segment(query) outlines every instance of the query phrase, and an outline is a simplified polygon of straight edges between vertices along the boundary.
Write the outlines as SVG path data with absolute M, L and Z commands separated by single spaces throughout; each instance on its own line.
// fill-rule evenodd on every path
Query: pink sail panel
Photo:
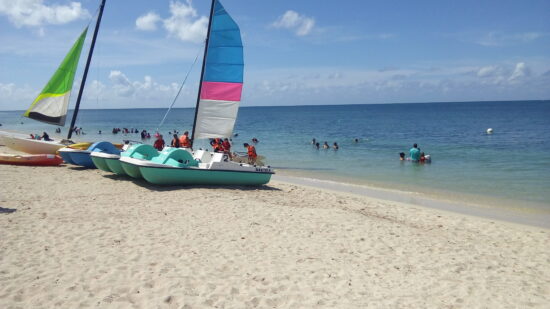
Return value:
M 211 100 L 234 101 L 240 101 L 241 99 L 242 88 L 243 84 L 241 83 L 219 82 L 203 81 L 202 84 L 200 99 L 205 100 Z

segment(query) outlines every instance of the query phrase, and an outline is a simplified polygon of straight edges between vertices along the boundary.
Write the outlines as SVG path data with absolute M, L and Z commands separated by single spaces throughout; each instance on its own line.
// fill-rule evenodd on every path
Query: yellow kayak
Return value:
M 93 143 L 89 142 L 80 142 L 82 143 L 77 143 L 66 146 L 66 147 L 74 149 L 85 150 L 89 148 Z M 121 144 L 112 144 L 118 149 L 123 149 L 121 148 L 125 145 Z M 59 151 L 57 151 L 56 154 L 59 154 Z

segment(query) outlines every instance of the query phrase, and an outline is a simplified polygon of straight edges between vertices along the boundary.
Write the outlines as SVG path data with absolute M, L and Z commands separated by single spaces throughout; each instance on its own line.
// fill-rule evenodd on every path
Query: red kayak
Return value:
M 57 155 L 47 154 L 24 155 L 0 154 L 0 164 L 20 165 L 31 166 L 55 166 L 60 165 L 63 161 L 61 157 Z

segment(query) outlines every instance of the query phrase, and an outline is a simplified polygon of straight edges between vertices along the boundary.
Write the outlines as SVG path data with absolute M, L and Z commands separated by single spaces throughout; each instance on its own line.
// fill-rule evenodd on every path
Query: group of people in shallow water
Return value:
M 311 142 L 311 143 L 316 149 L 320 149 L 320 144 L 314 137 Z M 323 149 L 330 149 L 331 147 L 326 140 L 322 146 Z M 334 150 L 338 150 L 339 148 L 339 146 L 337 142 L 334 142 L 332 146 L 332 147 Z
M 420 151 L 420 149 L 417 144 L 416 142 L 411 149 L 409 151 L 409 157 L 406 157 L 405 153 L 403 152 L 399 153 L 400 159 L 402 161 L 409 161 L 417 163 L 431 163 L 431 159 L 430 155 L 426 155 L 424 152 Z
M 142 140 L 149 139 L 151 138 L 151 134 L 146 130 L 139 131 L 138 129 L 134 128 L 129 128 L 131 129 L 125 128 L 113 128 L 112 130 L 112 134 L 116 134 L 121 133 L 126 135 L 127 134 L 140 134 Z M 99 130 L 98 134 L 102 134 L 102 132 L 103 131 Z

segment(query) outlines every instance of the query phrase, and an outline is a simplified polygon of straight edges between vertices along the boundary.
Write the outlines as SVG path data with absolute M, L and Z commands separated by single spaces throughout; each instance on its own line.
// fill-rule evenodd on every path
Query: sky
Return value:
M 550 100 L 550 1 L 469 0 L 455 1 L 293 0 L 220 0 L 241 29 L 245 56 L 244 86 L 241 106 L 398 103 L 505 100 Z M 103 18 L 84 93 L 81 108 L 164 108 L 170 105 L 189 71 L 189 77 L 174 107 L 193 107 L 196 101 L 204 41 L 207 27 L 210 0 L 155 0 L 107 0 Z M 90 23 L 93 28 L 100 0 L 0 0 L 0 110 L 26 110 L 51 76 L 83 29 Z M 90 30 L 82 55 L 71 99 L 74 106 L 92 34 Z

